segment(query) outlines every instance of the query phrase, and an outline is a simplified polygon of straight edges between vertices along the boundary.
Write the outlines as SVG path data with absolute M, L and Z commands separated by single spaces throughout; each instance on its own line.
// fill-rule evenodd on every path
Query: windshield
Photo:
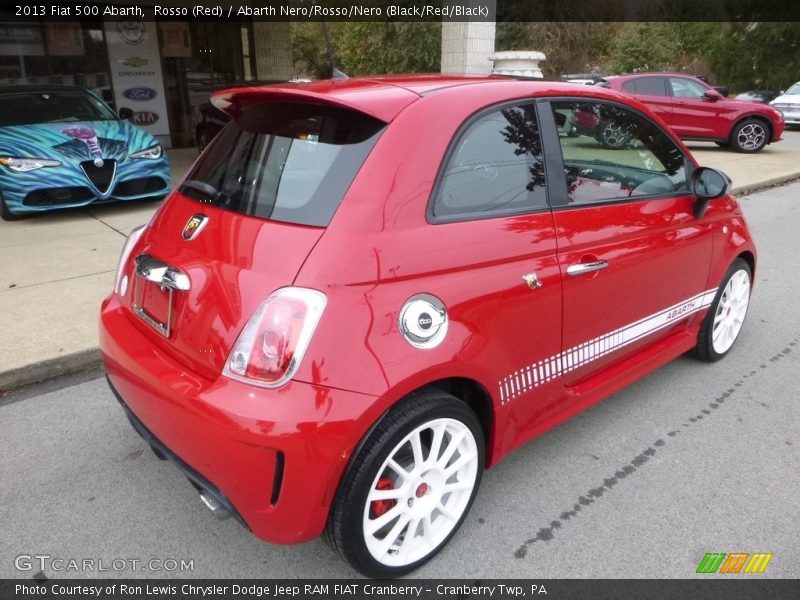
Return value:
M 118 118 L 105 103 L 91 94 L 78 92 L 48 91 L 38 92 L 14 93 L 0 95 L 0 126 L 8 126 L 55 122 L 64 122 L 114 120 Z
M 800 82 L 798 82 L 791 86 L 785 93 L 787 95 L 800 95 Z
M 355 111 L 309 104 L 276 104 L 253 105 L 226 126 L 200 158 L 180 190 L 188 197 L 229 210 L 266 219 L 315 226 L 327 226 L 348 188 L 385 126 L 382 122 Z

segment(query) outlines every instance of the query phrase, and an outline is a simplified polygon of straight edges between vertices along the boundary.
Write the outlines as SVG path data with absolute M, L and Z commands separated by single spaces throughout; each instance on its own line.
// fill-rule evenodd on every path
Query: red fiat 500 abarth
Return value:
M 109 381 L 135 428 L 162 458 L 172 458 L 197 486 L 205 503 L 218 515 L 233 514 L 258 537 L 274 543 L 299 543 L 323 534 L 359 571 L 372 576 L 395 576 L 423 564 L 445 545 L 461 524 L 477 492 L 482 472 L 518 446 L 689 350 L 708 362 L 725 357 L 738 337 L 749 302 L 756 253 L 738 203 L 726 193 L 730 181 L 718 171 L 699 167 L 681 142 L 643 104 L 615 92 L 586 86 L 489 78 L 431 76 L 326 82 L 221 91 L 212 101 L 233 117 L 147 226 L 133 231 L 122 253 L 115 288 L 102 305 L 100 336 Z M 564 133 L 564 122 L 577 112 L 591 113 L 626 130 L 626 144 L 609 149 L 593 136 Z

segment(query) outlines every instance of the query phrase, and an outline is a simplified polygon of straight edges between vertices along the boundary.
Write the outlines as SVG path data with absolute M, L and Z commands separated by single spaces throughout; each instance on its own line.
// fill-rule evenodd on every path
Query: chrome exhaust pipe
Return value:
M 218 520 L 224 520 L 231 516 L 230 513 L 216 497 L 205 490 L 200 490 L 200 499 Z

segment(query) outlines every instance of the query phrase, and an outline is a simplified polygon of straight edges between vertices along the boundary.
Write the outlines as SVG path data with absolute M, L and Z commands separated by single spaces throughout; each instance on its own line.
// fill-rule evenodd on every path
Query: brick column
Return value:
M 291 45 L 290 24 L 286 22 L 257 22 L 253 22 L 254 53 L 256 68 L 256 78 L 260 80 L 267 79 L 290 79 L 294 73 Z
M 494 50 L 496 22 L 449 22 L 445 21 L 442 25 L 442 39 L 441 72 L 446 73 L 490 73 L 492 64 L 488 57 Z M 490 4 L 490 11 L 494 11 L 495 0 L 491 0 L 485 4 Z

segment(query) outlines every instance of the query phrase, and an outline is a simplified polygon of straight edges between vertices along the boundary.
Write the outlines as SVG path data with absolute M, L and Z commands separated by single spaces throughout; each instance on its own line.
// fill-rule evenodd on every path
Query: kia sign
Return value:
M 130 121 L 136 125 L 143 126 L 152 125 L 156 123 L 159 119 L 159 115 L 151 111 L 135 111 L 131 117 Z
M 123 91 L 123 95 L 128 99 L 134 101 L 147 101 L 157 97 L 157 91 L 148 87 L 133 87 L 135 88 L 130 88 Z

